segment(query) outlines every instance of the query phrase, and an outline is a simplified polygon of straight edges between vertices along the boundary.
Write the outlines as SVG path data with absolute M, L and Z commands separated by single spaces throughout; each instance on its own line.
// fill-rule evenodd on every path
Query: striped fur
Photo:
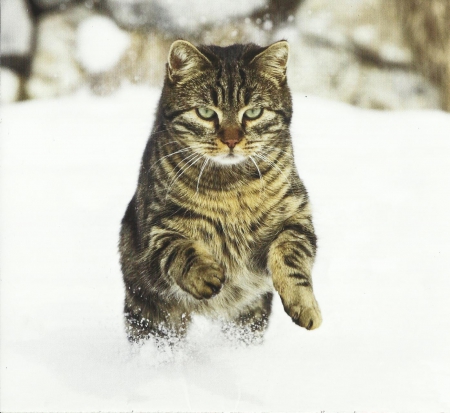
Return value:
M 176 41 L 170 49 L 166 77 L 154 127 L 143 156 L 137 189 L 123 217 L 120 240 L 121 263 L 126 288 L 125 313 L 130 341 L 137 341 L 152 335 L 162 338 L 177 338 L 185 334 L 192 314 L 202 314 L 253 332 L 257 338 L 264 332 L 270 314 L 273 288 L 279 293 L 286 311 L 296 323 L 309 329 L 317 328 L 321 322 L 321 315 L 312 290 L 311 270 L 316 250 L 316 243 L 307 194 L 295 168 L 289 128 L 292 114 L 291 99 L 285 76 L 289 47 L 283 40 L 265 48 L 250 44 L 225 47 L 209 46 L 195 47 L 186 41 Z M 203 119 L 198 108 L 208 108 L 205 113 L 215 113 L 210 119 Z M 248 116 L 259 112 L 255 120 Z

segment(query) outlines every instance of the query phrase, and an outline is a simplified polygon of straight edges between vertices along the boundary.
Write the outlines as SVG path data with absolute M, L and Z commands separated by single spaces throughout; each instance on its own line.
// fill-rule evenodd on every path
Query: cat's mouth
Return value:
M 239 163 L 245 160 L 246 160 L 247 157 L 241 154 L 238 154 L 231 150 L 227 153 L 218 155 L 213 157 L 212 159 L 220 164 L 225 165 L 230 165 Z
M 240 163 L 244 161 L 248 158 L 242 146 L 243 143 L 241 139 L 234 141 L 225 141 L 217 140 L 218 151 L 211 158 L 216 162 L 223 165 L 231 165 Z

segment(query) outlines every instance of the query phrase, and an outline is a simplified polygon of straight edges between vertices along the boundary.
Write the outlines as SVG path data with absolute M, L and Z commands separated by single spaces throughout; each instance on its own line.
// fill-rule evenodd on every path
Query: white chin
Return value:
M 246 157 L 242 155 L 230 154 L 226 154 L 228 155 L 221 155 L 213 157 L 211 159 L 220 164 L 225 165 L 230 165 L 237 164 L 246 160 Z

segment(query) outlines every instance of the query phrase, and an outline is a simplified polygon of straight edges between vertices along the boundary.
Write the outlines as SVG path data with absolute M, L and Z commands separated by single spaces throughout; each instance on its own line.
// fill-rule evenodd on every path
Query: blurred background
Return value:
M 288 76 L 292 91 L 346 102 L 360 107 L 376 109 L 442 109 L 450 112 L 450 0 L 248 0 L 244 1 L 184 0 L 1 0 L 1 103 L 9 103 L 22 100 L 49 98 L 70 94 L 82 88 L 89 88 L 94 94 L 109 95 L 126 83 L 162 86 L 165 63 L 170 44 L 175 39 L 182 38 L 195 43 L 226 45 L 239 42 L 253 42 L 264 46 L 281 39 L 287 39 L 292 47 Z

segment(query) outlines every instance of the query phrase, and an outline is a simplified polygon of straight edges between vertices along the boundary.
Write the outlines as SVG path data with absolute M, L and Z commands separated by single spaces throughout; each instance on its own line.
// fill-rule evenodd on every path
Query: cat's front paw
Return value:
M 223 268 L 214 261 L 212 260 L 199 257 L 194 263 L 180 283 L 181 288 L 182 288 L 197 299 L 208 299 L 218 294 L 220 291 L 225 280 L 225 274 Z
M 296 324 L 309 330 L 313 330 L 317 328 L 321 325 L 322 321 L 320 310 L 317 308 L 311 308 L 301 307 L 297 309 L 291 309 L 292 313 L 288 313 Z
M 309 330 L 313 330 L 318 328 L 322 322 L 322 318 L 320 310 L 318 305 L 314 297 L 309 300 L 304 300 L 311 302 L 303 303 L 294 303 L 288 304 L 283 301 L 283 305 L 286 312 L 292 319 L 294 323 Z

